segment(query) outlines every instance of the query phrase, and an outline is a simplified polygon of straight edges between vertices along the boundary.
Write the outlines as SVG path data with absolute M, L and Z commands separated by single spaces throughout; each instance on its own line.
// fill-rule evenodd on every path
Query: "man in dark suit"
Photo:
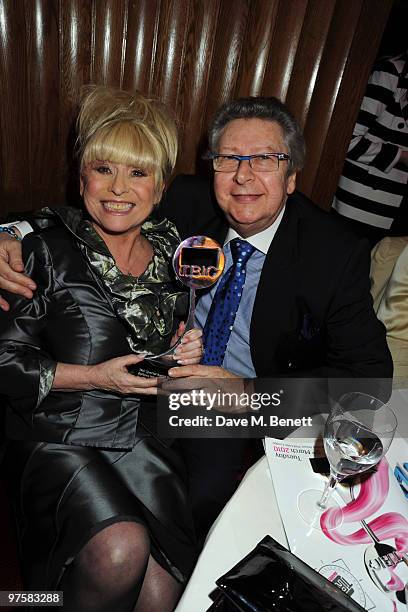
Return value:
M 246 281 L 239 289 L 239 304 L 234 301 L 233 316 L 226 324 L 231 333 L 223 341 L 226 346 L 214 346 L 214 329 L 223 324 L 216 305 L 226 300 L 218 291 L 229 292 L 220 282 L 203 296 L 197 307 L 197 321 L 203 328 L 206 341 L 206 362 L 202 365 L 177 367 L 170 371 L 171 376 L 217 379 L 242 377 L 248 379 L 265 378 L 280 375 L 311 376 L 392 377 L 392 364 L 385 338 L 385 330 L 373 313 L 369 282 L 369 250 L 365 241 L 357 239 L 331 217 L 295 191 L 297 173 L 303 167 L 304 143 L 299 126 L 283 104 L 273 98 L 246 98 L 228 103 L 218 111 L 210 129 L 209 148 L 214 170 L 214 194 L 209 182 L 197 177 L 181 176 L 174 180 L 162 205 L 161 213 L 176 223 L 182 238 L 196 234 L 209 235 L 222 244 L 226 258 L 225 276 L 233 265 L 245 266 Z M 245 450 L 245 443 L 235 440 L 183 440 L 191 481 L 191 493 L 200 530 L 204 532 L 235 489 Z M 15 290 L 9 280 L 18 282 L 18 278 L 5 271 L 5 261 L 11 257 L 2 241 L 0 250 L 0 287 Z M 234 242 L 250 252 L 249 259 L 243 264 L 239 253 L 237 265 Z
M 175 222 L 182 238 L 195 234 L 209 235 L 221 243 L 228 255 L 228 244 L 236 237 L 242 237 L 257 248 L 249 260 L 261 253 L 256 270 L 258 276 L 250 315 L 247 320 L 248 334 L 241 342 L 241 348 L 247 351 L 254 376 L 264 377 L 287 371 L 308 372 L 316 370 L 332 375 L 371 377 L 392 375 L 392 367 L 385 340 L 385 330 L 373 313 L 369 277 L 370 256 L 366 241 L 359 240 L 295 189 L 297 172 L 302 168 L 304 156 L 304 140 L 298 125 L 284 105 L 274 98 L 248 98 L 228 103 L 217 112 L 209 133 L 209 148 L 214 167 L 214 194 L 209 182 L 194 176 L 179 176 L 174 180 L 162 206 L 162 214 Z M 222 377 L 228 373 L 201 366 L 180 369 L 184 376 L 193 371 L 201 376 Z M 235 339 L 233 328 L 226 352 Z M 210 292 L 214 298 L 217 289 L 216 285 Z M 245 304 L 240 303 L 236 318 Z M 247 290 L 244 285 L 242 300 Z
M 237 376 L 247 378 L 281 376 L 374 377 L 392 377 L 392 364 L 386 343 L 384 329 L 375 316 L 370 295 L 369 274 L 370 259 L 368 245 L 340 227 L 332 218 L 295 190 L 297 172 L 302 168 L 304 156 L 304 140 L 296 121 L 279 101 L 269 98 L 252 98 L 230 102 L 219 110 L 210 129 L 209 145 L 214 171 L 214 194 L 210 184 L 199 177 L 180 176 L 175 179 L 163 205 L 163 213 L 175 222 L 183 238 L 195 234 L 209 235 L 223 245 L 228 268 L 231 263 L 230 243 L 235 237 L 243 238 L 256 248 L 247 263 L 246 281 L 222 363 L 172 368 L 172 377 L 225 378 Z M 227 500 L 238 480 L 234 477 L 241 464 L 246 444 L 238 440 L 195 440 L 182 442 L 187 447 L 197 511 L 204 526 L 207 517 L 213 518 L 220 506 L 216 500 Z M 199 324 L 204 327 L 204 339 L 208 341 L 206 330 L 218 289 L 216 285 L 198 303 L 197 316 Z

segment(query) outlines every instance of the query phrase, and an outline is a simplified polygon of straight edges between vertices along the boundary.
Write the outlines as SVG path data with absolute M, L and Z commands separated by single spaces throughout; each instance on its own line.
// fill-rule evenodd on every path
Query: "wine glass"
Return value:
M 343 395 L 336 403 L 326 421 L 323 439 L 325 452 L 330 465 L 330 476 L 323 492 L 315 490 L 305 490 L 298 497 L 298 510 L 303 519 L 312 526 L 317 526 L 318 520 L 330 501 L 331 505 L 337 505 L 331 499 L 332 493 L 338 483 L 346 478 L 358 475 L 374 467 L 386 453 L 392 441 L 397 425 L 396 416 L 389 406 L 380 400 L 362 392 L 353 392 Z M 341 525 L 340 520 L 335 527 Z

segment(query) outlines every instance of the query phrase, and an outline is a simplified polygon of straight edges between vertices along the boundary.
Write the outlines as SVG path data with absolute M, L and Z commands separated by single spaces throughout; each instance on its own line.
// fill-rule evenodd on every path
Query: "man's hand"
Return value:
M 197 365 L 186 365 L 179 367 L 174 367 L 169 370 L 168 375 L 172 378 L 181 378 L 188 377 L 199 378 L 218 379 L 222 378 L 237 379 L 241 378 L 219 366 L 212 366 L 196 364 Z
M 244 407 L 240 402 L 240 398 L 245 391 L 245 380 L 223 368 L 218 366 L 198 365 L 199 364 L 171 368 L 167 374 L 171 377 L 160 381 L 160 386 L 159 393 L 166 395 L 176 392 L 185 394 L 196 391 L 218 397 L 225 397 L 230 398 L 224 402 L 221 398 L 221 404 L 214 404 L 212 407 L 217 410 L 226 413 L 246 412 L 247 408 L 247 403 Z M 194 405 L 193 398 L 191 404 Z
M 24 274 L 24 265 L 22 259 L 22 247 L 19 241 L 5 233 L 0 233 L 0 288 L 27 298 L 32 299 L 34 290 L 36 289 L 36 285 L 32 279 Z M 7 301 L 0 296 L 0 308 L 5 311 L 9 311 L 9 305 Z

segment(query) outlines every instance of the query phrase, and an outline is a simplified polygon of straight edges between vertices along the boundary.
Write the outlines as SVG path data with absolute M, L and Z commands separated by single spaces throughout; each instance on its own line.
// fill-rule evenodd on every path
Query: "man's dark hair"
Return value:
M 288 175 L 303 168 L 305 153 L 305 143 L 303 135 L 297 121 L 287 108 L 281 101 L 274 97 L 248 97 L 233 100 L 222 105 L 216 113 L 209 128 L 209 148 L 211 153 L 218 152 L 218 147 L 221 136 L 224 129 L 229 122 L 236 119 L 249 119 L 254 118 L 271 121 L 278 123 L 282 130 L 284 139 L 286 145 L 291 159 L 288 165 Z

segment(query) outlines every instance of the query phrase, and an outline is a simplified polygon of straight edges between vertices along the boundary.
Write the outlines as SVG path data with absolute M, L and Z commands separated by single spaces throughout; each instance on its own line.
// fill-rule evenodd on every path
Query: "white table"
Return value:
M 188 585 L 177 607 L 175 612 L 204 612 L 209 608 L 212 601 L 208 594 L 216 588 L 215 580 L 231 568 L 251 550 L 266 535 L 270 535 L 283 545 L 287 546 L 285 535 L 278 513 L 277 504 L 266 457 L 262 457 L 248 472 L 239 487 L 214 524 L 208 536 L 204 547 Z
M 218 517 L 210 531 L 203 550 L 188 584 L 175 612 L 205 612 L 210 606 L 213 600 L 208 596 L 216 587 L 215 581 L 251 551 L 265 535 L 269 535 L 286 547 L 287 543 L 281 522 L 276 499 L 266 457 L 263 457 L 248 471 L 236 492 Z M 391 404 L 398 418 L 400 435 L 408 437 L 408 389 L 393 391 Z

